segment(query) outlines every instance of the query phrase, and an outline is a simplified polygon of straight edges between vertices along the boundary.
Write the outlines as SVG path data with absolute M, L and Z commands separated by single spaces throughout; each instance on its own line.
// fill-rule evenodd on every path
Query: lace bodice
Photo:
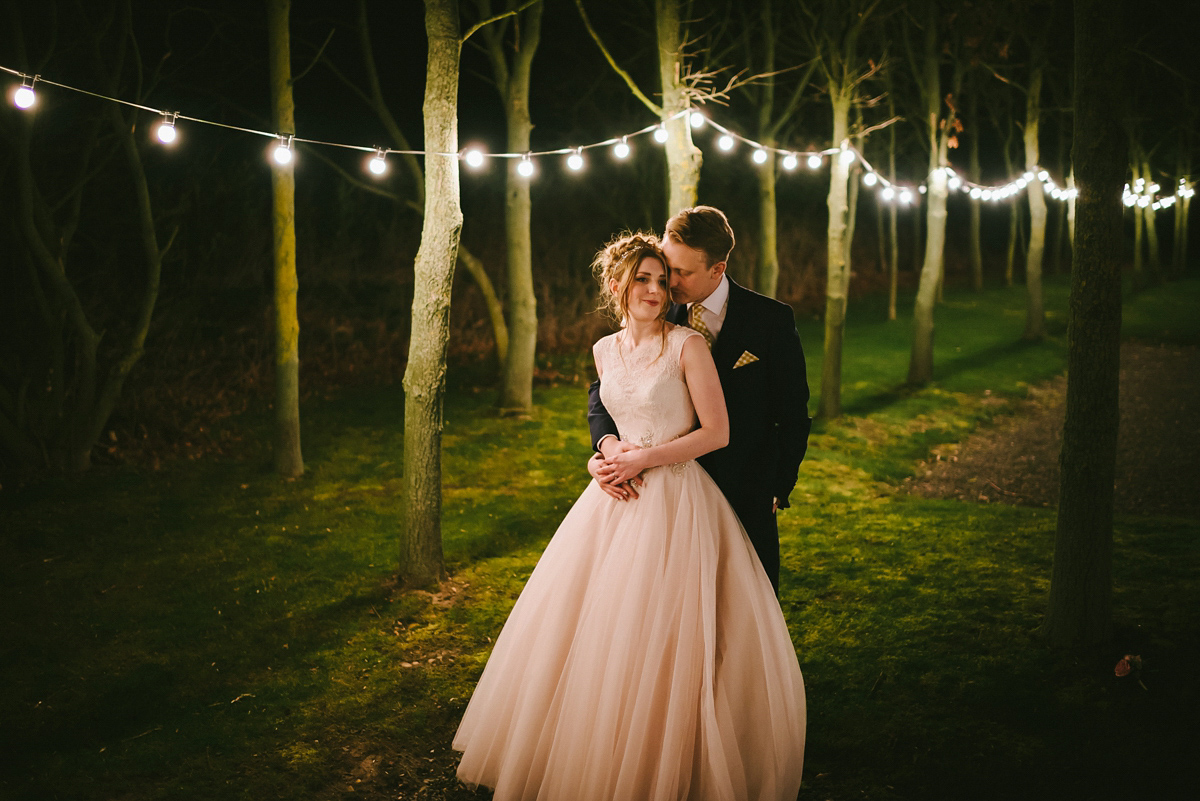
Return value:
M 683 344 L 690 336 L 700 336 L 697 331 L 684 327 L 672 327 L 666 337 L 665 348 L 660 349 L 660 342 L 657 338 L 643 344 L 632 352 L 622 352 L 619 339 L 623 334 L 615 334 L 602 338 L 592 347 L 595 359 L 602 372 L 600 395 L 602 402 L 615 423 L 623 440 L 645 447 L 661 444 L 688 433 L 696 426 L 696 415 L 683 375 L 680 360 Z

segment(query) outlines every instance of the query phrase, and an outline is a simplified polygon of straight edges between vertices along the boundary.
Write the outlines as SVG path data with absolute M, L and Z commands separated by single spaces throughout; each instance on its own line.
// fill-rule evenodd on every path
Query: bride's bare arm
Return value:
M 698 428 L 670 442 L 647 448 L 627 451 L 605 461 L 617 466 L 620 473 L 637 472 L 653 467 L 687 461 L 727 445 L 729 437 L 728 417 L 723 393 L 715 365 L 702 337 L 692 336 L 687 339 L 682 348 L 681 363 L 691 399 L 700 424 Z

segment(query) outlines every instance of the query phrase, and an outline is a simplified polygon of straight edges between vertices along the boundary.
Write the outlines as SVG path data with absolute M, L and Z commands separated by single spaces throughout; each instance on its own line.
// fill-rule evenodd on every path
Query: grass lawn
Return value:
M 450 738 L 499 627 L 561 517 L 586 483 L 585 383 L 540 387 L 533 420 L 500 419 L 460 369 L 446 405 L 444 543 L 451 580 L 439 594 L 398 591 L 391 581 L 401 514 L 401 388 L 350 391 L 303 408 L 307 475 L 290 483 L 269 473 L 269 417 L 252 415 L 231 423 L 263 444 L 239 460 L 173 463 L 157 473 L 124 467 L 0 492 L 0 684 L 0 797 L 7 799 L 178 799 L 483 798 L 455 785 Z M 804 799 L 1089 798 L 1131 792 L 1147 798 L 1171 798 L 1189 791 L 1200 748 L 1200 695 L 1192 672 L 1200 656 L 1200 520 L 1118 516 L 1114 560 L 1116 636 L 1110 645 L 1089 653 L 1055 653 L 1037 639 L 1052 561 L 1054 510 L 921 499 L 896 489 L 934 445 L 958 440 L 1064 367 L 1066 286 L 1052 281 L 1047 290 L 1051 337 L 1039 344 L 1022 344 L 1023 289 L 951 294 L 937 312 L 936 384 L 920 392 L 904 389 L 911 321 L 887 322 L 873 298 L 850 308 L 843 379 L 846 418 L 816 427 L 790 510 L 781 515 L 783 605 L 805 675 L 810 704 Z M 1125 336 L 1153 342 L 1200 344 L 1200 281 L 1142 292 L 1126 306 Z M 820 323 L 800 321 L 814 387 L 820 374 Z M 1126 652 L 1143 656 L 1142 674 L 1118 679 L 1113 666 Z

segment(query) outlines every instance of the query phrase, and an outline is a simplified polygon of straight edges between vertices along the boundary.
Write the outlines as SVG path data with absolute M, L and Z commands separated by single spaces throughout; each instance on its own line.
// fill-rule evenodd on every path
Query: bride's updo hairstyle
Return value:
M 660 261 L 666 271 L 666 260 L 659 246 L 659 239 L 652 233 L 639 232 L 626 233 L 614 239 L 598 252 L 592 264 L 593 272 L 600 284 L 600 309 L 621 325 L 627 315 L 630 290 L 639 265 L 644 258 L 653 257 Z M 665 318 L 671 303 L 664 302 L 658 316 L 660 320 Z M 615 292 L 611 286 L 616 281 Z

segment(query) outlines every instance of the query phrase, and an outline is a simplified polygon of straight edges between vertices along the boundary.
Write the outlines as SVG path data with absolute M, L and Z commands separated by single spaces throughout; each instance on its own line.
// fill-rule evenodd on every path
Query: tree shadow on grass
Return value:
M 1044 347 L 1045 340 L 1019 340 L 1004 342 L 945 361 L 935 367 L 935 382 L 941 386 L 957 377 L 975 372 L 1004 360 Z M 876 392 L 853 398 L 842 407 L 845 414 L 865 417 L 886 410 L 897 402 L 914 397 L 922 388 L 900 383 Z

